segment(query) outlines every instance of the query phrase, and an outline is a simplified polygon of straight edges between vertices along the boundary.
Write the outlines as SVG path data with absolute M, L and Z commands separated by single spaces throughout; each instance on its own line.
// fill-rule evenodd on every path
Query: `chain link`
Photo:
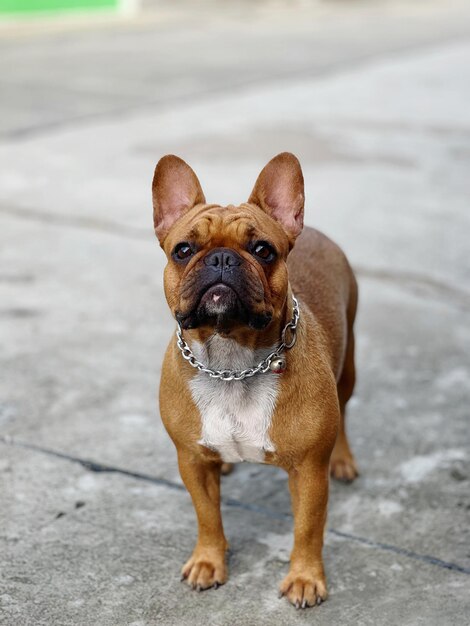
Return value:
M 257 365 L 240 371 L 226 370 L 214 370 L 207 367 L 197 359 L 182 335 L 182 328 L 179 322 L 176 333 L 177 341 L 177 345 L 180 350 L 183 357 L 190 365 L 198 370 L 207 374 L 212 378 L 227 381 L 239 381 L 253 376 L 259 373 L 266 373 L 270 368 L 271 363 L 274 358 L 278 358 L 284 350 L 292 348 L 296 341 L 296 331 L 300 315 L 299 303 L 293 295 L 293 313 L 291 321 L 287 323 L 282 332 L 281 337 L 281 344 Z M 290 339 L 286 336 L 290 333 Z

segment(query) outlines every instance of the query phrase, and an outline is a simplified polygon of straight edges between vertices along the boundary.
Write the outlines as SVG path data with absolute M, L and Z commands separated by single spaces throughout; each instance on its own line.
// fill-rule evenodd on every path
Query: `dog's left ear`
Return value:
M 198 179 L 191 167 L 184 161 L 175 155 L 165 155 L 157 164 L 153 179 L 152 188 L 153 210 L 155 232 L 162 246 L 169 231 L 176 221 L 189 210 L 198 204 L 205 203 L 205 197 Z
M 304 182 L 301 167 L 297 158 L 292 153 L 284 152 L 273 158 L 263 169 L 258 177 L 248 202 L 257 205 L 280 224 L 288 235 L 291 247 L 303 228 L 304 202 Z

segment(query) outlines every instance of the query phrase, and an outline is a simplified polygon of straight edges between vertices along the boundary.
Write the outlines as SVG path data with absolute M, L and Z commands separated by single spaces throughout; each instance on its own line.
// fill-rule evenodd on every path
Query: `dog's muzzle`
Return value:
M 222 247 L 211 249 L 203 259 L 190 290 L 194 296 L 194 300 L 189 307 L 189 313 L 177 312 L 176 317 L 181 324 L 183 328 L 195 328 L 205 324 L 223 328 L 235 322 L 245 324 L 257 329 L 265 328 L 272 319 L 272 314 L 268 312 L 259 312 L 260 305 L 264 300 L 264 290 L 261 282 L 248 272 L 243 257 L 233 249 Z

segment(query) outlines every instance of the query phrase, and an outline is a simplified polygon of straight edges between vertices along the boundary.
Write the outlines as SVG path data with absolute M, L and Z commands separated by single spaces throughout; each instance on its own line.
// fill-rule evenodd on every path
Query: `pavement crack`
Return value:
M 96 473 L 114 473 L 149 482 L 158 485 L 181 491 L 186 491 L 185 487 L 181 484 L 166 479 L 124 469 L 63 453 L 52 449 L 21 441 L 8 437 L 0 436 L 0 442 L 5 444 L 23 448 L 42 453 L 57 458 L 79 464 L 86 470 Z
M 167 479 L 125 469 L 64 453 L 45 447 L 17 440 L 7 436 L 0 436 L 0 442 L 7 445 L 19 447 L 78 464 L 87 470 L 97 473 L 113 473 L 144 481 L 180 492 L 186 492 L 184 485 Z M 393 553 L 417 561 L 444 569 L 464 574 L 470 575 L 470 569 L 455 563 L 446 561 L 433 556 L 420 554 L 408 549 L 345 532 L 330 527 L 327 532 L 331 535 L 344 540 L 367 546 L 371 548 Z M 263 506 L 245 502 L 232 498 L 222 498 L 222 504 L 228 507 L 240 509 L 259 514 L 267 518 L 286 521 L 291 521 L 293 518 L 292 514 L 272 510 Z
M 470 569 L 455 563 L 445 561 L 433 556 L 419 554 L 411 550 L 390 544 L 376 541 L 363 537 L 343 532 L 329 527 L 328 533 L 341 538 L 372 547 L 373 548 L 394 553 L 403 556 L 442 568 L 470 575 Z

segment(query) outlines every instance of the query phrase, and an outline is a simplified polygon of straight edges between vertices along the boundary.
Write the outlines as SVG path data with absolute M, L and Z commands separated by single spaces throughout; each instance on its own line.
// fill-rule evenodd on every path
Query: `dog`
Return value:
M 297 609 L 316 605 L 328 598 L 322 555 L 330 476 L 349 482 L 359 474 L 345 431 L 345 408 L 355 385 L 354 342 L 353 328 L 357 304 L 357 284 L 350 265 L 340 248 L 317 230 L 303 226 L 304 184 L 300 163 L 292 153 L 280 153 L 263 168 L 247 202 L 238 206 L 207 204 L 197 176 L 182 159 L 168 154 L 156 166 L 152 187 L 155 232 L 168 260 L 164 273 L 164 291 L 170 309 L 177 322 L 177 333 L 168 345 L 163 363 L 159 395 L 161 418 L 177 450 L 179 470 L 194 505 L 198 523 L 198 539 L 192 555 L 182 569 L 182 579 L 199 591 L 224 584 L 227 580 L 226 553 L 228 545 L 223 528 L 220 507 L 220 476 L 241 461 L 275 464 L 287 471 L 294 518 L 294 542 L 289 571 L 278 589 Z

